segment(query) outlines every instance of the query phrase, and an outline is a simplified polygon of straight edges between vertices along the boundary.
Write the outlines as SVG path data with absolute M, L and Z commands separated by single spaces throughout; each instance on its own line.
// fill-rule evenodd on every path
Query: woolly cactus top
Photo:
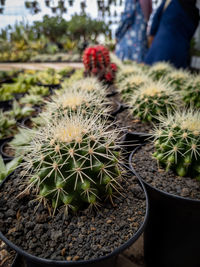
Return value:
M 104 115 L 108 114 L 110 110 L 111 109 L 106 106 L 110 105 L 110 102 L 105 98 L 106 92 L 105 94 L 105 90 L 102 86 L 102 90 L 98 92 L 98 98 L 97 96 L 97 92 L 94 91 L 78 90 L 77 87 L 73 87 L 65 89 L 61 94 L 52 98 L 52 101 L 46 103 L 46 112 L 53 115 L 56 113 L 80 113 L 84 114 L 91 113 L 104 114 Z
M 97 93 L 97 94 L 101 93 L 101 91 L 105 90 L 105 86 L 104 88 L 101 83 L 100 83 L 96 77 L 89 77 L 85 78 L 75 82 L 73 85 L 73 88 L 77 88 L 75 89 L 84 91 L 88 92 L 86 91 L 90 92 L 93 91 Z
M 196 108 L 200 108 L 200 79 L 199 75 L 195 75 L 197 76 L 191 76 L 188 80 L 186 84 L 184 84 L 182 93 L 183 95 L 183 100 L 187 105 L 191 105 L 195 107 Z
M 132 66 L 128 65 L 124 65 L 119 71 L 116 76 L 116 82 L 118 83 L 122 82 L 125 78 L 134 74 L 137 74 L 141 72 L 141 68 L 139 66 L 131 65 Z
M 165 62 L 157 62 L 159 63 L 155 63 L 151 68 L 150 67 L 148 72 L 149 74 L 149 75 L 153 77 L 153 78 L 157 80 L 158 79 L 166 77 L 164 76 L 170 73 L 174 70 L 173 65 L 172 67 L 169 63 Z
M 178 175 L 183 176 L 188 174 L 195 177 L 199 179 L 200 177 L 200 112 L 191 110 L 183 111 L 178 111 L 173 114 L 169 114 L 167 118 L 163 117 L 160 117 L 160 124 L 158 128 L 154 132 L 156 152 L 154 153 L 154 157 L 156 157 L 161 164 L 165 165 L 167 170 L 170 168 L 174 169 Z
M 119 158 L 120 154 L 116 149 L 120 150 L 117 144 L 119 134 L 119 130 L 109 130 L 105 124 L 99 123 L 99 116 L 82 116 L 80 113 L 78 116 L 70 115 L 65 115 L 53 120 L 46 119 L 46 126 L 36 130 L 34 137 L 31 143 L 25 147 L 26 156 L 22 165 L 23 169 L 26 170 L 30 179 L 30 184 L 28 188 L 33 186 L 37 188 L 38 195 L 38 199 L 51 201 L 55 212 L 57 206 L 63 206 L 67 212 L 69 209 L 76 210 L 80 208 L 98 206 L 100 202 L 110 199 L 113 202 L 113 196 L 119 192 L 121 176 L 121 167 Z
M 132 96 L 133 91 L 137 90 L 138 88 L 145 84 L 148 84 L 151 80 L 151 78 L 146 75 L 142 73 L 138 73 L 140 74 L 132 75 L 127 77 L 120 83 L 118 88 L 121 94 L 123 99 L 128 100 L 131 94 Z

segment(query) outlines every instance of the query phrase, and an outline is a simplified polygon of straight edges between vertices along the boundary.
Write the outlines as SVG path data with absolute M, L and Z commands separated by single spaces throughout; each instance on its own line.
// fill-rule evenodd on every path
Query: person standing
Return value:
M 199 12 L 196 6 L 196 0 L 163 0 L 163 1 L 157 10 L 153 18 L 149 39 L 152 40 L 152 44 L 145 58 L 144 62 L 149 65 L 153 64 L 160 61 L 164 61 L 168 62 L 172 64 L 178 68 L 187 68 L 189 64 L 189 58 L 190 42 L 194 34 L 199 22 Z
M 147 36 L 146 31 L 147 25 L 150 15 L 152 11 L 152 4 L 151 0 L 125 0 L 125 8 L 122 14 L 121 19 L 119 26 L 116 31 L 116 48 L 115 52 L 118 57 L 122 60 L 133 60 L 139 62 L 143 62 L 145 55 L 147 51 Z

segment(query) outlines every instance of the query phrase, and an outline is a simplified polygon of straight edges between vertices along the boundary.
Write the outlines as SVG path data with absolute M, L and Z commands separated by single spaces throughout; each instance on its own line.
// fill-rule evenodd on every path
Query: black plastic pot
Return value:
M 126 132 L 122 140 L 122 142 L 121 144 L 125 150 L 129 152 L 133 151 L 136 147 L 137 146 L 144 143 L 151 138 L 151 135 L 149 133 L 135 132 Z
M 128 106 L 125 105 L 120 103 L 121 102 L 116 101 L 117 106 L 116 110 L 111 113 L 111 116 L 115 117 L 118 113 L 119 114 L 125 110 L 128 109 Z
M 1 110 L 6 111 L 12 109 L 13 100 L 7 100 L 3 101 L 0 101 L 0 109 L 3 109 Z
M 112 97 L 118 94 L 118 92 L 116 91 L 112 91 L 108 93 L 107 93 L 106 97 Z
M 12 157 L 8 155 L 4 152 L 4 149 L 5 145 L 13 139 L 13 137 L 8 137 L 10 138 L 1 139 L 0 142 L 0 153 L 4 161 L 4 162 L 8 162 L 12 160 L 14 157 Z
M 200 267 L 200 257 L 199 250 L 200 246 L 199 242 L 200 238 L 200 201 L 186 198 L 167 193 L 152 186 L 144 181 L 134 169 L 131 164 L 133 155 L 139 147 L 137 147 L 131 154 L 129 160 L 130 170 L 141 180 L 145 187 L 149 198 L 149 219 L 144 234 L 144 254 L 146 265 L 148 267 Z
M 25 262 L 27 267 L 44 267 L 65 266 L 69 266 L 83 267 L 81 266 L 90 267 L 114 267 L 116 262 L 117 257 L 122 251 L 126 249 L 130 246 L 137 240 L 144 230 L 145 227 L 147 222 L 149 206 L 148 203 L 148 199 L 146 191 L 143 185 L 139 179 L 138 181 L 139 185 L 140 185 L 144 192 L 146 199 L 146 212 L 144 220 L 142 224 L 134 236 L 121 246 L 108 255 L 95 259 L 82 261 L 62 261 L 50 260 L 37 257 L 26 252 L 11 242 L 0 232 L 0 239 L 1 239 L 10 247 L 16 251 L 19 255 L 16 259 L 16 262 L 18 259 L 18 261 L 23 259 Z M 12 176 L 10 174 L 6 179 L 5 178 L 0 186 L 0 189 L 4 183 Z M 14 267 L 16 266 L 18 267 L 18 265 L 14 265 Z

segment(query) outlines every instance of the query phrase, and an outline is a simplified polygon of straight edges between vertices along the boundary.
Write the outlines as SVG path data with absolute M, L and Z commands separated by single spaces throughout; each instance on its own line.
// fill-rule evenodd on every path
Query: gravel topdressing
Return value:
M 157 188 L 166 192 L 183 197 L 189 198 L 191 199 L 200 200 L 200 182 L 196 180 L 189 177 L 182 177 L 178 176 L 171 170 L 167 172 L 160 166 L 158 164 L 156 159 L 151 156 L 154 151 L 153 144 L 150 143 L 144 146 L 137 150 L 137 151 L 134 155 L 132 160 L 132 164 L 135 170 L 144 181 Z
M 118 126 L 121 127 L 127 127 L 128 130 L 132 132 L 136 132 L 149 133 L 152 131 L 153 127 L 153 125 L 151 123 L 147 122 L 141 122 L 140 120 L 133 117 L 128 110 L 124 110 L 123 112 L 117 115 Z
M 48 259 L 72 261 L 93 259 L 110 254 L 115 249 L 122 245 L 134 235 L 143 222 L 145 214 L 146 203 L 144 194 L 137 182 L 136 178 L 130 176 L 123 180 L 122 185 L 124 189 L 123 196 L 121 195 L 114 199 L 115 208 L 109 203 L 104 203 L 97 212 L 80 212 L 76 215 L 70 214 L 64 217 L 62 208 L 53 218 L 49 215 L 48 208 L 41 203 L 36 211 L 39 202 L 31 200 L 35 199 L 28 194 L 24 194 L 20 198 L 15 197 L 27 186 L 18 178 L 18 169 L 2 187 L 0 191 L 0 229 L 5 236 L 16 245 L 28 252 L 39 257 Z

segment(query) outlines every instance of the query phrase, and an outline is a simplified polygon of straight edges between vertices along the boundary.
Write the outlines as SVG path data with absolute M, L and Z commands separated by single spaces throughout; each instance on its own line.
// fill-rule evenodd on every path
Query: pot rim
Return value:
M 191 203 L 200 203 L 200 200 L 188 198 L 184 197 L 169 193 L 155 187 L 154 187 L 150 184 L 145 181 L 144 180 L 141 176 L 137 173 L 132 165 L 132 160 L 133 156 L 136 152 L 139 149 L 144 145 L 148 143 L 146 141 L 146 143 L 138 145 L 131 153 L 129 156 L 129 168 L 134 175 L 146 186 L 150 187 L 152 191 L 153 190 L 157 191 L 161 194 L 166 196 L 170 198 L 176 199 L 180 201 L 187 201 Z
M 13 249 L 18 253 L 28 259 L 29 259 L 34 262 L 39 263 L 49 264 L 53 266 L 54 265 L 66 266 L 79 265 L 84 265 L 102 261 L 115 256 L 129 247 L 136 241 L 143 232 L 146 226 L 149 213 L 149 205 L 148 196 L 145 188 L 143 184 L 139 178 L 138 182 L 144 193 L 145 197 L 145 201 L 146 203 L 144 220 L 138 229 L 132 237 L 122 245 L 115 249 L 114 251 L 107 255 L 94 259 L 87 260 L 73 261 L 67 261 L 53 260 L 41 258 L 33 255 L 25 251 L 19 247 L 14 244 L 4 236 L 2 232 L 0 230 L 0 239 L 2 239 L 7 245 Z M 2 187 L 4 183 L 8 180 L 13 173 L 13 172 L 7 176 L 2 182 L 0 185 L 0 189 Z M 124 166 L 132 175 L 132 172 L 128 166 L 124 164 Z

